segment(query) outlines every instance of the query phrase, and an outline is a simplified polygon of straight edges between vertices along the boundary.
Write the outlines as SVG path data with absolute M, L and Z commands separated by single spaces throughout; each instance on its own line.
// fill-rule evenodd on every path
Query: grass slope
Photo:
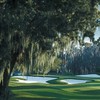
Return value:
M 28 84 L 16 83 L 15 79 L 12 78 L 10 82 L 10 85 L 9 85 L 11 89 L 12 95 L 11 93 L 10 100 L 100 100 L 100 79 L 88 78 L 83 78 L 72 76 L 55 76 L 59 78 L 58 79 L 51 81 L 48 82 L 51 84 Z M 70 78 L 79 79 L 86 79 L 91 80 L 91 82 L 83 84 L 81 84 L 69 85 L 64 83 L 60 83 L 61 78 L 62 79 L 66 79 L 64 78 L 68 78 L 72 79 Z

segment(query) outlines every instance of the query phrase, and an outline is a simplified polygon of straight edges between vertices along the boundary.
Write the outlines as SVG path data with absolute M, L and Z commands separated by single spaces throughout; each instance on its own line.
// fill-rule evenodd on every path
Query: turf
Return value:
M 100 79 L 96 78 L 98 79 L 90 78 L 83 78 L 72 76 L 56 76 L 58 79 L 51 81 L 49 81 L 49 84 L 38 84 L 40 83 L 36 84 L 28 84 L 16 83 L 15 79 L 12 78 L 9 85 L 11 89 L 12 94 L 11 92 L 10 100 L 100 100 Z M 78 84 L 70 85 L 63 83 L 60 82 L 61 79 L 66 79 L 64 78 L 69 78 L 73 79 L 71 78 L 78 79 L 87 79 L 91 81 L 88 83 Z

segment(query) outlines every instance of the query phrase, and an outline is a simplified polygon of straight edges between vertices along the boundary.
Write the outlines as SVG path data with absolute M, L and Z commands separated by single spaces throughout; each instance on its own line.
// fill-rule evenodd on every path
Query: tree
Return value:
M 47 65 L 52 68 L 51 66 L 55 61 L 57 56 L 57 52 L 54 51 L 59 50 L 56 48 L 60 48 L 59 51 L 64 49 L 61 48 L 66 46 L 65 41 L 68 41 L 67 43 L 70 43 L 69 42 L 68 39 L 64 41 L 62 41 L 62 37 L 70 37 L 69 41 L 73 41 L 77 38 L 75 38 L 78 34 L 78 30 L 82 31 L 83 33 L 88 30 L 91 30 L 91 28 L 95 29 L 95 25 L 96 11 L 95 6 L 98 2 L 98 0 L 83 0 L 85 1 L 77 0 L 40 0 L 42 1 L 36 0 L 0 0 L 0 13 L 1 11 L 0 18 L 0 52 L 0 73 L 0 98 L 1 100 L 5 100 L 9 97 L 7 97 L 8 93 L 8 85 L 11 73 L 12 73 L 14 68 L 17 62 L 20 66 L 22 64 L 27 67 L 29 67 L 26 69 L 32 68 L 33 65 L 37 65 L 37 69 L 41 67 L 41 70 L 43 66 L 43 69 L 47 68 L 46 65 Z M 36 57 L 41 57 L 47 57 L 47 59 L 44 61 Z M 52 45 L 55 42 L 59 44 L 58 46 L 53 48 Z M 54 60 L 50 60 L 50 64 L 48 63 L 48 57 L 54 58 Z M 61 37 L 59 38 L 58 32 L 59 33 L 61 33 Z M 37 63 L 33 64 L 35 60 Z M 75 34 L 72 36 L 73 32 Z M 40 65 L 42 62 L 42 67 Z

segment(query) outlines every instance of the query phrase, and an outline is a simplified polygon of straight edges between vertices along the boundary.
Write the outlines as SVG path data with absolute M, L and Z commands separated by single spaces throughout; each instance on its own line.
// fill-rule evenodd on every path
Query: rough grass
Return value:
M 12 78 L 10 82 L 10 83 L 9 87 L 10 85 L 11 90 L 12 94 L 11 92 L 10 100 L 100 100 L 100 79 L 88 78 L 83 78 L 72 76 L 56 76 L 58 79 L 50 81 L 48 82 L 51 84 L 28 84 L 16 83 L 15 79 Z M 83 79 L 87 80 L 85 79 L 92 80 L 89 83 L 79 84 L 70 85 L 63 83 L 60 82 L 60 79 L 66 79 L 64 78 L 69 78 L 73 79 L 71 78 L 78 79 Z

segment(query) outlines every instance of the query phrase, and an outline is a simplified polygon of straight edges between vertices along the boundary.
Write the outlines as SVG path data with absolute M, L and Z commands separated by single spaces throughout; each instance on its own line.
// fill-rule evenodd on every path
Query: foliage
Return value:
M 15 1 L 15 2 L 11 0 L 10 2 L 9 0 L 4 4 L 6 5 L 1 6 L 1 9 L 0 9 L 2 13 L 1 16 L 1 22 L 0 20 L 1 26 L 1 34 L 5 34 L 7 36 L 6 37 L 1 35 L 1 40 L 5 46 L 0 45 L 5 48 L 4 49 L 2 48 L 3 51 L 1 51 L 3 55 L 7 53 L 7 57 L 4 58 L 9 58 L 11 59 L 11 55 L 13 55 L 15 53 L 20 51 L 24 56 L 25 54 L 27 58 L 24 59 L 25 63 L 24 64 L 32 65 L 32 61 L 35 59 L 36 55 L 34 55 L 35 52 L 37 55 L 42 56 L 36 53 L 39 52 L 44 54 L 41 55 L 48 56 L 47 55 L 47 54 L 43 52 L 48 52 L 48 51 L 52 53 L 52 44 L 56 42 L 59 44 L 56 50 L 58 50 L 58 52 L 63 51 L 64 48 L 66 48 L 65 46 L 70 43 L 70 41 L 77 39 L 78 32 L 77 31 L 79 30 L 85 32 L 86 30 L 90 30 L 95 28 L 95 20 L 97 16 L 96 12 L 95 5 L 97 2 L 91 0 L 87 1 L 87 0 L 82 1 L 78 0 L 79 1 L 74 0 L 74 1 L 61 0 L 55 1 L 57 0 L 48 0 L 48 3 L 47 0 L 35 1 L 37 0 L 25 0 L 19 1 L 21 0 Z M 35 46 L 34 50 L 32 50 L 32 44 L 38 46 Z M 62 34 L 60 38 L 58 38 L 58 33 Z M 4 61 L 5 61 L 2 57 L 1 59 Z M 43 58 L 42 60 L 38 60 L 42 62 Z M 7 61 L 9 62 L 12 60 Z M 63 24 L 63 28 L 62 26 Z M 67 38 L 66 36 L 67 34 Z
M 96 45 L 92 45 L 94 46 L 85 47 L 81 47 L 83 48 L 81 49 L 74 48 L 70 55 L 66 55 L 67 57 L 67 62 L 69 63 L 66 64 L 66 68 L 68 72 L 71 72 L 75 74 L 82 74 L 95 73 L 99 72 L 99 68 L 100 64 L 99 61 L 100 57 L 99 53 L 100 51 L 100 47 Z M 97 70 L 98 68 L 98 72 Z

